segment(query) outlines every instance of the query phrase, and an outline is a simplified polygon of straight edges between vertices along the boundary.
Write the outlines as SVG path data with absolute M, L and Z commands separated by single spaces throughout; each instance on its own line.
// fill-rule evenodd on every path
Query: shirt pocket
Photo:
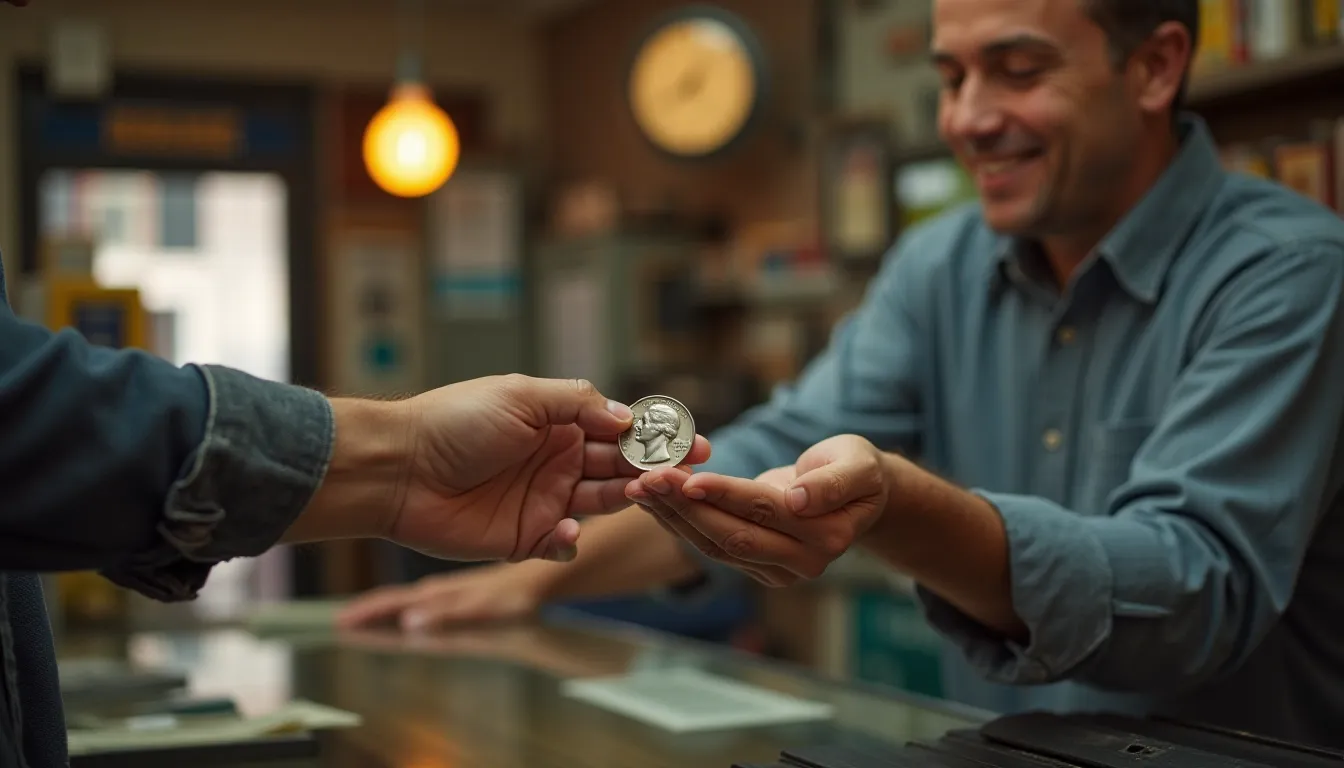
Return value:
M 1081 457 L 1083 464 L 1081 471 L 1082 482 L 1077 512 L 1088 515 L 1102 515 L 1107 513 L 1110 498 L 1129 478 L 1134 457 L 1156 427 L 1156 421 L 1145 419 L 1128 419 L 1119 421 L 1098 423 L 1092 429 L 1086 452 Z

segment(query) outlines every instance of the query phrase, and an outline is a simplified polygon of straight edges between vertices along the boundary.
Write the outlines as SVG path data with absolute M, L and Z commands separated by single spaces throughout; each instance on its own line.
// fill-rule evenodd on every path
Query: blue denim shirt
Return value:
M 190 600 L 204 584 L 212 565 L 233 558 L 259 555 L 274 544 L 302 510 L 324 476 L 333 445 L 334 423 L 326 397 L 309 389 L 259 379 L 238 371 L 211 365 L 177 367 L 144 352 L 93 347 L 71 329 L 56 333 L 17 318 L 4 301 L 4 275 L 0 270 L 0 489 L 0 646 L 7 719 L 0 723 L 0 733 L 31 768 L 66 765 L 66 742 L 51 637 L 36 573 L 63 570 L 98 570 L 118 584 L 163 601 Z M 15 755 L 0 754 L 0 765 L 13 764 Z
M 1340 746 L 1344 695 L 1344 515 L 1340 514 L 1344 388 L 1344 223 L 1333 213 L 1273 183 L 1225 173 L 1205 124 L 1186 115 L 1179 156 L 1144 200 L 1108 235 L 1062 292 L 1054 287 L 1034 246 L 989 231 L 975 204 L 956 210 L 903 235 L 859 307 L 796 382 L 715 435 L 708 470 L 745 477 L 794 461 L 805 448 L 831 435 L 856 432 L 885 450 L 902 452 L 992 502 L 1007 526 L 1014 606 L 1031 631 L 1029 646 L 1005 642 L 922 588 L 918 594 L 930 622 L 947 640 L 947 687 L 954 699 L 1002 713 L 1031 708 L 1163 713 Z

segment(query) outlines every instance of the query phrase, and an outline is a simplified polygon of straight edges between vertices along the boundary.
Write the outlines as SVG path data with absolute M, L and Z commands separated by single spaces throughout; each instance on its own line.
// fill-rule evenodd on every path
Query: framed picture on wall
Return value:
M 820 220 L 823 245 L 829 256 L 836 261 L 877 259 L 888 249 L 895 235 L 895 201 L 892 180 L 893 158 L 892 127 L 889 121 L 877 118 L 843 120 L 824 129 L 820 155 L 821 169 Z
M 47 326 L 53 330 L 72 328 L 79 332 L 92 344 L 112 348 L 130 348 L 147 349 L 146 318 L 139 291 L 135 289 L 105 288 L 86 280 L 77 279 L 52 279 L 47 286 Z

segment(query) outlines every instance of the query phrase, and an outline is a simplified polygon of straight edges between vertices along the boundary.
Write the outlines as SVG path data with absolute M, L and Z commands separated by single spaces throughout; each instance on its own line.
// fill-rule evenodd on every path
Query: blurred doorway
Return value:
M 217 363 L 275 381 L 290 382 L 290 299 L 285 181 L 274 173 L 220 171 L 196 173 L 143 170 L 63 169 L 46 170 L 40 181 L 39 210 L 41 238 L 82 237 L 94 242 L 93 278 L 104 287 L 138 289 L 149 318 L 151 350 L 175 364 Z M 208 620 L 236 618 L 251 599 L 281 599 L 288 596 L 289 549 L 279 547 L 254 560 L 236 559 L 217 566 L 191 609 Z
M 290 333 L 285 182 L 274 173 L 210 172 L 197 174 L 134 170 L 81 170 L 51 169 L 42 176 L 40 203 L 42 237 L 85 236 L 95 242 L 93 276 L 102 286 L 138 288 L 149 315 L 153 350 L 177 365 L 206 362 L 230 366 L 267 379 L 290 382 Z
M 321 290 L 316 262 L 316 90 L 310 85 L 115 72 L 110 92 L 94 99 L 67 99 L 48 92 L 43 67 L 20 65 L 18 73 L 21 264 L 25 278 L 38 276 L 43 243 L 46 235 L 81 234 L 95 238 L 94 277 L 108 286 L 137 286 L 151 315 L 150 335 L 155 351 L 174 362 L 222 363 L 270 379 L 324 389 L 320 354 Z M 262 596 L 303 597 L 322 593 L 322 551 L 313 547 L 284 548 L 257 560 L 231 562 L 213 572 L 201 599 L 193 608 L 210 618 L 230 614 L 245 601 Z

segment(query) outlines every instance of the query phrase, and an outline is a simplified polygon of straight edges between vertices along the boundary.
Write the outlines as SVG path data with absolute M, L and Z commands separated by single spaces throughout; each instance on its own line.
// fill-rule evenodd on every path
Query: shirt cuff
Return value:
M 310 389 L 264 380 L 227 367 L 196 366 L 207 386 L 209 405 L 205 436 L 167 495 L 156 546 L 103 573 L 113 582 L 164 602 L 194 599 L 214 564 L 238 557 L 256 557 L 275 545 L 309 502 L 326 473 L 334 443 L 334 415 L 328 398 Z
M 1063 679 L 1099 649 L 1111 632 L 1113 575 L 1105 547 L 1084 518 L 1042 498 L 975 491 L 996 509 L 1004 522 L 1009 550 L 1012 601 L 1017 614 L 1029 630 L 1029 643 L 1025 646 L 993 632 L 921 586 L 915 590 L 930 625 L 954 642 L 971 666 L 990 681 L 1008 684 L 1042 684 Z

